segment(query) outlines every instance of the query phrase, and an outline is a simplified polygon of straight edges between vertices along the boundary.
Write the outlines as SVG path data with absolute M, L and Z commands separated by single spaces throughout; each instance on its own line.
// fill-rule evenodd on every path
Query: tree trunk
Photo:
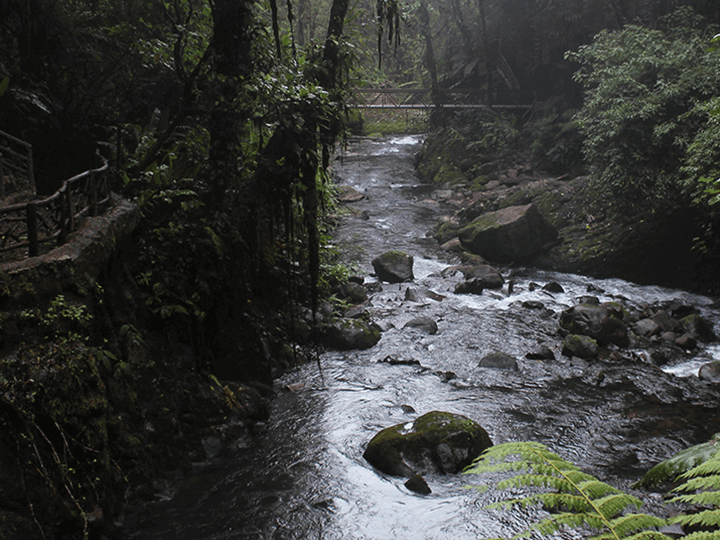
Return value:
M 217 88 L 216 105 L 211 114 L 209 122 L 210 141 L 209 158 L 213 166 L 212 197 L 216 202 L 221 202 L 230 180 L 235 174 L 236 157 L 233 152 L 239 141 L 239 127 L 242 121 L 242 111 L 238 111 L 237 103 L 241 85 L 239 78 L 248 75 L 252 68 L 252 60 L 251 51 L 252 39 L 249 33 L 253 18 L 251 0 L 216 0 L 211 3 L 213 19 L 213 36 L 210 44 L 213 54 L 215 72 L 223 78 Z
M 483 46 L 485 51 L 486 67 L 487 78 L 486 99 L 486 103 L 488 106 L 492 106 L 492 94 L 493 76 L 495 68 L 495 52 L 490 49 L 490 41 L 487 26 L 484 0 L 477 0 L 482 32 Z
M 436 64 L 435 59 L 429 13 L 427 9 L 426 2 L 423 0 L 420 4 L 418 13 L 421 27 L 421 31 L 424 37 L 426 46 L 425 57 L 426 66 L 428 70 L 431 80 L 431 99 L 436 108 L 440 109 L 441 105 Z

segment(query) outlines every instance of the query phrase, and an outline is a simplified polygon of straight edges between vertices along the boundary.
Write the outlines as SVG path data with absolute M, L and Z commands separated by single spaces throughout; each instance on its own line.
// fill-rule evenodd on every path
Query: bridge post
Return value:
M 89 177 L 90 187 L 90 216 L 95 218 L 98 214 L 97 201 L 97 196 L 96 173 L 92 172 Z
M 66 201 L 65 192 L 67 189 L 67 184 L 65 187 L 65 191 L 61 191 L 58 200 L 61 215 L 60 220 L 60 229 L 58 237 L 58 245 L 62 245 L 67 242 L 67 238 L 70 220 L 69 211 L 69 207 Z
M 65 193 L 66 200 L 66 204 L 68 209 L 68 231 L 71 232 L 75 230 L 75 209 L 74 204 L 72 199 L 71 186 L 72 185 L 68 184 Z
M 32 150 L 32 146 L 28 146 L 27 150 L 28 154 L 28 176 L 29 186 L 32 193 L 36 195 L 36 190 L 34 174 L 33 154 Z
M 1 152 L 0 154 L 0 198 L 4 198 L 5 194 L 5 180 L 4 171 L 3 156 Z
M 36 204 L 33 200 L 27 203 L 26 220 L 29 248 L 28 246 L 28 256 L 33 257 L 39 254 L 38 232 L 37 221 L 37 211 Z

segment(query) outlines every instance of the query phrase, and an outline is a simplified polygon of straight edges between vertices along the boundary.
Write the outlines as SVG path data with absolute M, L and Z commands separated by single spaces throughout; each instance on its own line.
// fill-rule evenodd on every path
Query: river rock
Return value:
M 642 337 L 650 337 L 660 333 L 662 330 L 660 326 L 651 318 L 646 318 L 638 321 L 632 327 L 635 334 Z
M 504 280 L 500 272 L 495 268 L 489 265 L 476 265 L 474 266 L 461 266 L 459 268 L 466 280 L 470 280 L 484 288 L 491 289 L 501 289 L 504 284 Z
M 352 304 L 359 304 L 365 302 L 368 297 L 366 288 L 362 285 L 354 282 L 349 281 L 343 284 L 339 288 L 339 294 L 340 298 L 348 300 Z
M 362 320 L 356 319 L 341 318 L 332 322 L 325 327 L 325 332 L 326 342 L 328 346 L 341 350 L 367 349 L 373 346 L 380 340 L 381 334 L 381 330 L 379 326 L 373 323 L 368 323 Z
M 511 370 L 518 370 L 517 360 L 513 357 L 504 353 L 496 352 L 485 356 L 479 361 L 478 367 L 487 368 Z
M 525 261 L 540 252 L 543 247 L 557 239 L 559 233 L 540 213 L 533 204 L 523 206 L 515 206 L 484 214 L 475 219 L 461 230 L 458 236 L 464 248 L 490 261 L 502 263 L 507 263 Z
M 720 382 L 720 361 L 714 361 L 705 364 L 701 366 L 698 373 L 698 377 L 702 380 L 709 382 L 717 383 Z
M 453 253 L 461 253 L 464 249 L 459 239 L 460 238 L 455 237 L 442 244 L 440 247 L 442 250 Z
M 663 310 L 659 310 L 651 317 L 654 322 L 659 325 L 663 333 L 668 332 L 674 332 L 677 325 L 675 320 L 667 311 Z
M 555 356 L 554 352 L 548 347 L 544 345 L 540 345 L 534 350 L 526 354 L 526 358 L 534 360 L 554 360 Z
M 464 416 L 446 412 L 432 411 L 418 418 L 413 422 L 403 423 L 384 429 L 375 435 L 369 443 L 363 455 L 366 460 L 379 470 L 387 474 L 409 478 L 415 475 L 430 472 L 453 474 L 461 471 L 486 449 L 492 446 L 492 442 L 484 429 L 474 421 Z
M 588 359 L 597 357 L 598 353 L 598 343 L 592 338 L 585 335 L 569 334 L 565 339 L 563 343 L 562 352 L 564 356 Z
M 686 333 L 679 337 L 674 341 L 675 345 L 683 349 L 688 350 L 694 349 L 697 345 L 697 341 L 694 334 Z
M 437 333 L 438 329 L 437 323 L 429 317 L 425 316 L 419 316 L 408 321 L 402 328 L 416 328 L 429 334 L 433 335 Z
M 412 477 L 404 483 L 405 487 L 412 491 L 423 495 L 427 495 L 432 492 L 425 479 L 421 475 L 417 474 L 412 476 Z
M 373 259 L 372 264 L 379 280 L 391 283 L 398 283 L 410 281 L 414 280 L 413 269 L 414 258 L 406 253 L 398 251 L 389 251 Z
M 691 314 L 684 317 L 678 322 L 686 333 L 695 334 L 705 341 L 714 341 L 716 337 L 711 325 L 698 314 Z
M 472 294 L 481 295 L 485 287 L 484 286 L 482 280 L 476 279 L 472 279 L 457 284 L 454 289 L 454 294 Z
M 347 185 L 343 185 L 338 187 L 338 200 L 342 202 L 350 203 L 357 202 L 363 199 L 365 196 L 352 187 Z
M 627 328 L 621 319 L 622 311 L 606 304 L 596 305 L 581 304 L 563 311 L 560 316 L 560 326 L 571 333 L 584 335 L 594 338 L 601 346 L 611 343 L 623 347 L 628 345 L 629 341 Z
M 547 291 L 553 293 L 565 293 L 564 289 L 559 283 L 555 282 L 549 282 L 542 287 L 542 290 Z

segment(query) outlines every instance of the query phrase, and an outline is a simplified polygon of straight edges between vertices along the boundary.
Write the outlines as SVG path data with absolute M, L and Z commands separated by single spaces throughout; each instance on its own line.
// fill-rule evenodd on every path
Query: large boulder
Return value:
M 411 422 L 396 425 L 382 430 L 370 441 L 364 454 L 366 460 L 384 473 L 396 476 L 408 477 L 429 472 L 456 473 L 461 471 L 486 449 L 490 447 L 492 443 L 486 431 L 474 421 L 464 416 L 445 412 L 434 411 L 426 414 Z
M 558 232 L 540 213 L 533 204 L 522 206 L 513 206 L 479 216 L 461 230 L 458 236 L 464 248 L 490 261 L 502 263 L 520 262 L 526 260 L 539 253 L 543 247 L 557 239 Z
M 606 345 L 610 343 L 623 347 L 629 345 L 628 330 L 621 318 L 623 312 L 608 305 L 579 304 L 562 312 L 560 318 L 560 326 L 572 334 L 578 334 L 592 337 L 601 345 Z
M 381 334 L 381 330 L 379 326 L 373 323 L 368 323 L 359 319 L 340 318 L 332 322 L 325 327 L 326 344 L 333 348 L 341 350 L 346 350 L 367 349 L 374 346 L 380 340 Z
M 413 268 L 414 258 L 406 253 L 398 251 L 392 251 L 381 254 L 372 261 L 373 267 L 379 280 L 391 283 L 397 283 L 413 281 L 414 277 L 413 272 Z

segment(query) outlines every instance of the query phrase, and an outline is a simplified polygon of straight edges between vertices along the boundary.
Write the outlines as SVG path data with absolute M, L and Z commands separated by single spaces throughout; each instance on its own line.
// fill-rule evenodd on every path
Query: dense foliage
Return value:
M 720 154 L 703 142 L 707 136 L 705 129 L 710 127 L 707 102 L 715 96 L 720 85 L 720 63 L 715 55 L 707 50 L 711 33 L 693 13 L 685 9 L 661 20 L 661 28 L 654 29 L 633 25 L 628 26 L 619 31 L 601 31 L 590 44 L 567 56 L 581 64 L 574 77 L 585 87 L 585 99 L 583 107 L 576 117 L 585 136 L 584 153 L 596 181 L 606 195 L 616 201 L 644 204 L 649 200 L 672 201 L 685 191 L 686 181 L 698 182 L 697 172 L 690 177 L 691 169 L 680 170 L 691 156 L 694 171 L 705 173 L 702 169 L 719 160 Z

